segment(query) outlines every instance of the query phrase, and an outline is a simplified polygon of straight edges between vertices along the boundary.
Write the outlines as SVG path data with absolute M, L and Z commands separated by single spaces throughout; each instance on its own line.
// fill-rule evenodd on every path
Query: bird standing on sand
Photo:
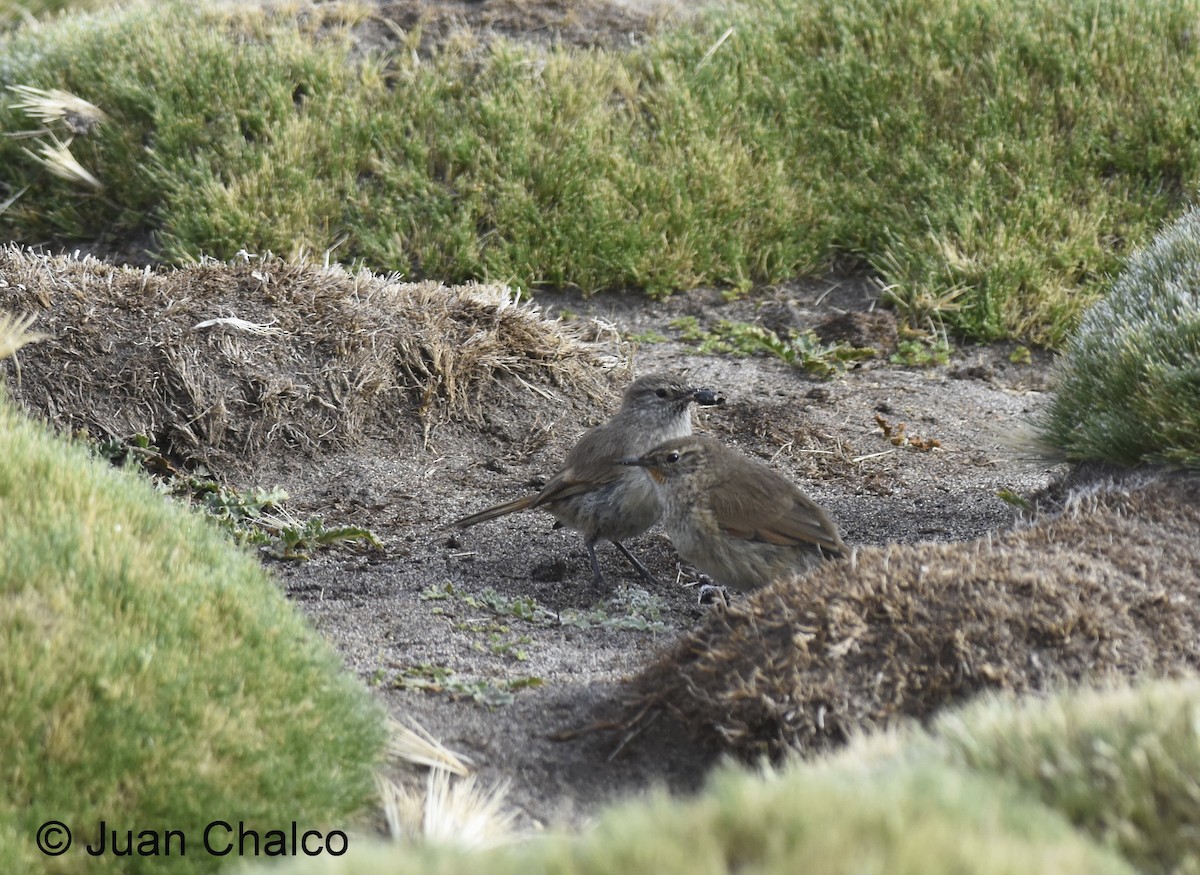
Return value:
M 464 528 L 522 510 L 543 507 L 555 516 L 557 526 L 566 526 L 583 533 L 591 564 L 594 582 L 598 587 L 605 581 L 594 549 L 598 540 L 610 540 L 650 584 L 655 581 L 648 569 L 620 542 L 643 533 L 658 521 L 662 511 L 655 488 L 645 473 L 619 463 L 622 458 L 642 455 L 661 442 L 691 434 L 691 404 L 714 405 L 724 401 L 710 389 L 692 387 L 671 375 L 654 374 L 637 378 L 625 391 L 620 409 L 610 420 L 586 432 L 566 457 L 563 467 L 539 493 L 497 505 L 458 520 L 455 525 Z
M 622 460 L 622 464 L 649 471 L 663 505 L 662 523 L 678 553 L 703 573 L 710 575 L 715 581 L 741 591 L 757 589 L 781 577 L 812 568 L 824 558 L 845 555 L 847 551 L 836 526 L 826 513 L 792 482 L 763 463 L 704 436 L 686 436 L 664 442 L 643 455 Z

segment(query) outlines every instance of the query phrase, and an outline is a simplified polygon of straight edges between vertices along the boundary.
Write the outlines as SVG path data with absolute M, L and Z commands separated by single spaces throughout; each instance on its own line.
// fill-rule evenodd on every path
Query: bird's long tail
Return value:
M 455 521 L 453 525 L 459 528 L 465 528 L 503 516 L 530 508 L 536 499 L 538 495 L 530 495 L 525 497 L 493 506 Z

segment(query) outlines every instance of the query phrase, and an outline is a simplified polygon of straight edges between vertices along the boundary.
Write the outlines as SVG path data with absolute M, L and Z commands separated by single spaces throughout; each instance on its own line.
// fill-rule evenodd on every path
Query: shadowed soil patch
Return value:
M 921 718 L 984 689 L 1041 690 L 1064 682 L 1183 674 L 1200 666 L 1200 478 L 1166 475 L 1097 484 L 1072 496 L 1061 511 L 1019 529 L 964 544 L 915 544 L 860 549 L 851 561 L 827 565 L 808 577 L 772 586 L 726 612 L 713 613 L 635 681 L 638 711 L 664 707 L 701 737 L 739 755 L 818 750 L 846 740 L 851 733 L 888 726 L 901 717 Z

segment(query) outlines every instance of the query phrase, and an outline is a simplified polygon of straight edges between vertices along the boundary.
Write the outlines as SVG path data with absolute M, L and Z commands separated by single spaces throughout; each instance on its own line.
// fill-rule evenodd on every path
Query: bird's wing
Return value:
M 731 537 L 785 546 L 815 546 L 830 554 L 841 555 L 846 549 L 837 528 L 824 511 L 795 486 L 782 477 L 762 478 L 741 478 L 740 489 L 714 489 L 711 498 L 713 511 L 718 524 Z
M 615 482 L 623 477 L 628 476 L 631 469 L 615 464 L 622 454 L 620 446 L 615 448 L 606 424 L 592 429 L 583 436 L 567 456 L 563 467 L 545 486 L 533 501 L 532 508 L 587 493 Z
M 607 470 L 597 476 L 591 476 L 569 467 L 558 472 L 545 486 L 533 500 L 530 507 L 537 508 L 558 501 L 585 494 L 615 482 L 627 473 L 616 465 L 610 465 Z

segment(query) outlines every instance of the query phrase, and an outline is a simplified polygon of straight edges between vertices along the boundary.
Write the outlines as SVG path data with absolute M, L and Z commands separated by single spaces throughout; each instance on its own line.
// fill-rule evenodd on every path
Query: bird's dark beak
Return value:
M 646 458 L 625 458 L 618 461 L 618 464 L 629 466 L 640 467 L 646 470 L 651 479 L 658 483 L 663 483 L 665 479 L 664 475 L 660 469 L 651 461 Z
M 696 388 L 692 394 L 693 399 L 699 406 L 716 406 L 725 404 L 725 398 L 713 390 L 708 388 Z

